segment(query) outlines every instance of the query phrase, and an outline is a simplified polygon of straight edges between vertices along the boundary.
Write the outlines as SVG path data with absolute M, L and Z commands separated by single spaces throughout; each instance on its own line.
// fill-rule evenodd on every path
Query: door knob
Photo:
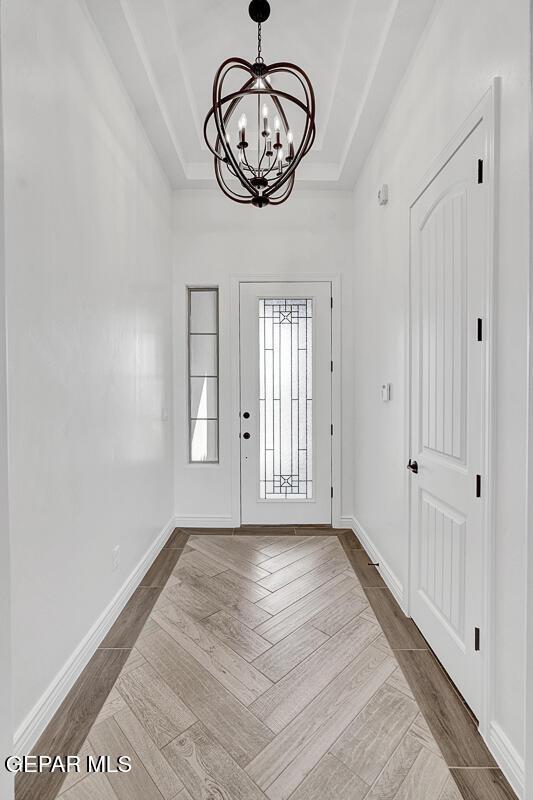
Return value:
M 245 439 L 249 439 L 250 438 L 250 434 L 249 432 L 245 432 L 243 435 L 244 440 Z
M 250 415 L 250 413 L 246 411 L 243 414 L 243 418 L 245 419 L 249 419 Z
M 409 459 L 409 461 L 407 465 L 407 468 L 415 474 L 418 474 L 419 469 L 418 468 L 418 464 L 416 460 L 413 460 Z

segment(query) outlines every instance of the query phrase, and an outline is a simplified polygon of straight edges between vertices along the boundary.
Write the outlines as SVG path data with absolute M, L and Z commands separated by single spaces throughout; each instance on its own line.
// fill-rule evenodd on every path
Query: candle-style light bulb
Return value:
M 279 149 L 277 154 L 277 158 L 278 164 L 277 174 L 280 175 L 283 173 L 283 160 L 284 156 L 283 149 Z
M 268 118 L 268 107 L 265 102 L 262 107 L 263 127 L 262 135 L 265 139 L 269 135 Z
M 239 131 L 240 137 L 239 148 L 241 149 L 247 146 L 246 137 L 246 133 L 247 119 L 245 114 L 243 113 L 240 118 L 238 124 Z
M 275 139 L 274 148 L 278 151 L 282 146 L 281 142 L 280 125 L 280 120 L 278 116 L 276 116 L 274 121 Z
M 287 158 L 287 162 L 290 163 L 293 159 L 294 161 L 294 138 L 293 134 L 291 130 L 290 129 L 287 133 L 287 140 L 289 144 L 289 152 Z

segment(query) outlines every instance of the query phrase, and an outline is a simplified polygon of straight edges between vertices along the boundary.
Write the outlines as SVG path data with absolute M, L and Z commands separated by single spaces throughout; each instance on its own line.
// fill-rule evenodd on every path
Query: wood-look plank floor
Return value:
M 509 800 L 514 796 L 476 732 L 472 722 L 415 625 L 404 617 L 352 532 L 310 528 L 175 531 L 157 562 L 146 574 L 130 605 L 104 641 L 100 662 L 109 654 L 123 654 L 91 713 L 80 703 L 91 725 L 85 740 L 75 742 L 82 755 L 130 755 L 133 767 L 130 773 L 99 775 L 71 775 L 51 793 L 20 794 L 16 800 L 32 797 L 67 800 L 312 800 Z M 79 700 L 79 688 L 69 707 Z

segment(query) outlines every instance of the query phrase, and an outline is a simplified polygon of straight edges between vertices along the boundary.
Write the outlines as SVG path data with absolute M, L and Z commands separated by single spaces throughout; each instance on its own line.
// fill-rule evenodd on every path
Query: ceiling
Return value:
M 317 107 L 317 138 L 314 146 L 298 170 L 297 181 L 316 188 L 351 188 L 364 161 L 414 51 L 436 0 L 329 0 L 271 0 L 271 17 L 263 26 L 263 54 L 267 63 L 277 60 L 293 61 L 307 72 L 315 88 Z M 211 156 L 203 140 L 203 120 L 211 104 L 213 73 L 228 56 L 240 56 L 252 61 L 256 54 L 256 27 L 247 14 L 248 0 L 85 0 L 150 139 L 174 188 L 206 186 L 214 182 Z

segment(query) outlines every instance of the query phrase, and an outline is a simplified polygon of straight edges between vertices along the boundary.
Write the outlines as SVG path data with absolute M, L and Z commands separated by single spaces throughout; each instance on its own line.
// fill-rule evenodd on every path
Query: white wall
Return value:
M 495 294 L 496 417 L 496 504 L 494 696 L 489 722 L 492 747 L 499 733 L 512 769 L 520 770 L 524 749 L 524 651 L 526 460 L 526 396 L 529 202 L 528 198 L 529 2 L 516 0 L 511 5 L 491 0 L 441 0 L 405 80 L 357 183 L 354 195 L 355 258 L 354 299 L 355 448 L 354 505 L 356 518 L 403 585 L 406 581 L 407 553 L 405 464 L 408 457 L 404 444 L 406 296 L 409 262 L 409 204 L 414 198 L 415 187 L 438 154 L 487 91 L 496 75 L 502 78 L 499 247 Z M 387 407 L 379 401 L 379 384 L 386 380 L 393 382 L 394 400 Z M 376 188 L 383 182 L 390 184 L 390 204 L 382 209 L 375 202 Z
M 171 192 L 83 4 L 77 0 L 7 0 L 5 22 L 6 247 L 8 322 L 10 489 L 13 606 L 15 727 L 19 729 L 76 648 L 173 515 L 172 424 L 162 422 L 162 410 L 171 408 Z M 120 568 L 112 572 L 112 547 L 121 545 Z
M 351 220 L 351 194 L 344 192 L 306 192 L 297 187 L 289 201 L 282 206 L 259 209 L 240 205 L 229 200 L 218 190 L 179 191 L 175 193 L 175 246 L 174 269 L 175 323 L 175 399 L 176 483 L 175 504 L 178 520 L 191 520 L 201 514 L 198 524 L 234 524 L 240 523 L 232 459 L 232 422 L 239 409 L 232 408 L 231 377 L 238 364 L 238 354 L 230 350 L 230 287 L 232 275 L 284 275 L 288 277 L 329 274 L 342 276 L 343 296 L 343 315 L 342 396 L 346 399 L 343 432 L 344 461 L 341 514 L 351 515 L 352 460 L 351 455 L 351 398 L 353 393 L 350 348 L 352 338 L 351 297 L 352 247 Z M 187 399 L 186 286 L 203 284 L 220 286 L 220 465 L 189 465 L 187 446 Z
M 4 163 L 3 140 L 3 104 L 0 92 L 0 797 L 4 800 L 9 800 L 13 795 L 13 778 L 3 767 L 4 759 L 12 752 L 11 641 L 10 564 L 9 520 L 8 507 L 7 417 L 7 385 L 5 295 L 4 219 Z M 0 18 L 0 36 L 3 32 L 3 18 Z M 3 14 L 4 2 L 0 2 L 0 15 Z

